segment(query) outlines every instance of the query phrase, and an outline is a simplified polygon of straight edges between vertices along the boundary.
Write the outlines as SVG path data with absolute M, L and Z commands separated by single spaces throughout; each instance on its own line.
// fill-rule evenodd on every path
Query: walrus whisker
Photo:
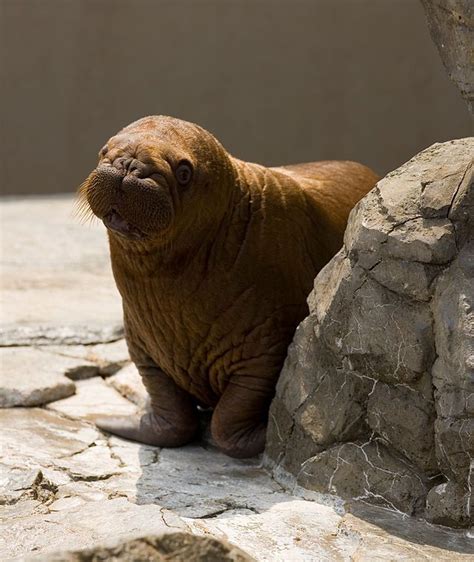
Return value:
M 74 218 L 78 220 L 80 224 L 90 224 L 96 220 L 97 218 L 93 211 L 87 198 L 87 193 L 90 187 L 90 180 L 91 176 L 89 176 L 79 187 L 77 190 L 77 197 L 74 203 L 73 209 L 72 213 Z
M 90 222 L 98 218 L 94 214 L 89 206 L 82 203 L 76 203 L 73 209 L 73 216 L 82 224 Z

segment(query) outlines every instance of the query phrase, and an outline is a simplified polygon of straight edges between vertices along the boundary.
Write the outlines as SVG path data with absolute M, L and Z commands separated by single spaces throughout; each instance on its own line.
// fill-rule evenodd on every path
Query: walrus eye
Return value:
M 178 165 L 175 171 L 175 175 L 179 185 L 184 186 L 188 184 L 191 180 L 193 174 L 193 170 L 191 164 L 187 161 L 181 161 Z

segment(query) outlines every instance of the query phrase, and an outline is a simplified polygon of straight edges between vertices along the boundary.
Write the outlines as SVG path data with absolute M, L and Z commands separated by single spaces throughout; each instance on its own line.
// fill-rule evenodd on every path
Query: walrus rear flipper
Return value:
M 144 384 L 150 396 L 150 410 L 140 416 L 103 416 L 95 418 L 95 423 L 99 429 L 127 439 L 150 445 L 162 447 L 178 447 L 186 444 L 194 438 L 197 432 L 199 424 L 197 411 L 192 398 L 175 384 L 173 380 L 162 372 L 158 367 L 139 367 Z
M 219 449 L 231 457 L 240 458 L 252 457 L 263 452 L 265 443 L 268 408 L 274 393 L 273 387 L 264 384 L 260 387 L 251 388 L 248 381 L 254 381 L 253 377 L 249 377 L 234 375 L 226 388 L 213 413 L 211 424 L 211 433 Z

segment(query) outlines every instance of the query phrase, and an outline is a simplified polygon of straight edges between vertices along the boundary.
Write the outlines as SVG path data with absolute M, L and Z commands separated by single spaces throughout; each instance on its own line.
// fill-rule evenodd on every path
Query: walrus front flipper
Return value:
M 150 410 L 141 416 L 106 416 L 98 417 L 94 420 L 98 428 L 105 431 L 121 437 L 142 443 L 162 447 L 179 447 L 191 441 L 197 433 L 199 422 L 196 408 L 192 399 L 187 393 L 178 387 L 159 367 L 138 367 L 144 383 L 150 395 Z
M 265 445 L 267 416 L 269 405 L 274 392 L 272 386 L 256 386 L 251 389 L 250 384 L 255 382 L 255 377 L 233 376 L 214 410 L 211 423 L 211 433 L 217 445 L 225 454 L 237 458 L 244 458 L 256 456 L 263 451 Z

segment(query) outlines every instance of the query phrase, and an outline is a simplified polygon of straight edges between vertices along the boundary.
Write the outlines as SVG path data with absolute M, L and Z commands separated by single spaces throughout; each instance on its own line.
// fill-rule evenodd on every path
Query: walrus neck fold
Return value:
M 237 208 L 237 201 L 242 198 L 243 189 L 234 165 L 229 161 L 221 182 L 213 192 L 218 194 L 196 220 L 185 220 L 178 216 L 178 224 L 170 229 L 162 238 L 143 240 L 127 240 L 108 231 L 111 257 L 117 284 L 121 283 L 117 277 L 124 275 L 130 278 L 156 275 L 175 276 L 185 276 L 191 269 L 196 276 L 199 270 L 204 275 L 210 261 L 217 262 L 221 253 L 226 251 L 224 242 L 233 218 L 233 210 Z

